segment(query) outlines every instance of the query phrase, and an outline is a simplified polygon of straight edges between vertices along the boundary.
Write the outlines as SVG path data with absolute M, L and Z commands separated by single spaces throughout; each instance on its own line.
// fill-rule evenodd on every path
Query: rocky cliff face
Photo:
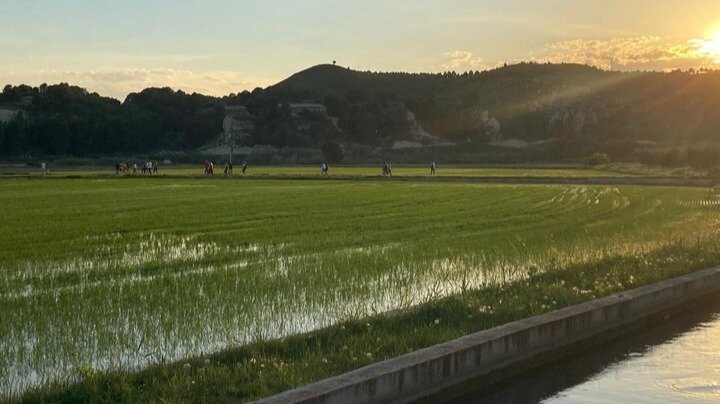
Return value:
M 224 137 L 230 141 L 241 143 L 247 140 L 252 134 L 255 128 L 254 119 L 256 118 L 251 114 L 250 114 L 244 106 L 228 106 L 226 109 L 226 114 L 223 120 L 223 131 Z

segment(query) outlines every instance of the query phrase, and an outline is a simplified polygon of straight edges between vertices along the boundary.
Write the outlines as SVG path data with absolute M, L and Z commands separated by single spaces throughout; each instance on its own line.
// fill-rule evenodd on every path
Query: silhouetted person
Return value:
M 386 162 L 383 165 L 383 176 L 387 176 L 386 175 L 392 176 L 391 166 L 390 163 Z

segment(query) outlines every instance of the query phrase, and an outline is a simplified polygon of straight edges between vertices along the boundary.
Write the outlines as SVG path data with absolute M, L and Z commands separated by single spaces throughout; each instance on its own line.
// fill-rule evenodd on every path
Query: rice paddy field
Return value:
M 399 182 L 338 180 L 320 181 L 281 179 L 246 181 L 188 178 L 118 178 L 88 174 L 80 178 L 5 178 L 0 184 L 0 399 L 16 397 L 30 390 L 56 382 L 76 381 L 89 371 L 139 370 L 153 364 L 173 362 L 259 342 L 279 339 L 425 304 L 469 291 L 506 287 L 554 269 L 588 267 L 613 259 L 636 258 L 673 247 L 716 242 L 720 211 L 720 192 L 709 188 L 567 185 L 507 185 L 416 180 Z M 478 175 L 474 168 L 451 175 Z

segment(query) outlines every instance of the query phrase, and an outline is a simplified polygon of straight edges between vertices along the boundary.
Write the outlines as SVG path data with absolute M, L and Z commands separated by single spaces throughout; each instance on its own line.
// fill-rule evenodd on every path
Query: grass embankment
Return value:
M 21 399 L 26 402 L 45 401 L 125 402 L 172 401 L 214 402 L 258 399 L 276 393 L 465 335 L 509 322 L 705 268 L 720 263 L 720 250 L 707 238 L 669 245 L 658 250 L 626 256 L 608 257 L 600 261 L 563 268 L 550 268 L 546 271 L 506 285 L 494 285 L 444 298 L 389 316 L 382 315 L 358 321 L 350 321 L 311 333 L 268 342 L 256 343 L 241 348 L 170 364 L 157 365 L 139 372 L 122 372 L 102 373 L 80 369 L 81 381 L 73 385 L 57 384 L 27 393 Z

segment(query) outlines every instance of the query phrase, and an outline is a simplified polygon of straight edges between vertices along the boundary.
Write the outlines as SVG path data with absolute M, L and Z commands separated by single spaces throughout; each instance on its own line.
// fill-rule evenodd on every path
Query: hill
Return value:
M 333 65 L 320 65 L 301 71 L 270 87 L 217 98 L 166 89 L 148 89 L 129 95 L 123 103 L 65 84 L 35 88 L 6 86 L 0 97 L 3 121 L 0 125 L 0 155 L 15 155 L 24 153 L 81 155 L 174 150 L 195 150 L 201 146 L 222 144 L 227 127 L 238 128 L 233 142 L 244 146 L 305 147 L 316 148 L 331 143 L 347 147 L 354 143 L 382 149 L 417 148 L 434 145 L 461 145 L 462 152 L 522 154 L 522 158 L 537 160 L 574 160 L 600 151 L 616 157 L 665 164 L 678 164 L 701 157 L 712 160 L 708 150 L 715 150 L 720 141 L 720 72 L 704 70 L 697 72 L 610 72 L 583 65 L 522 63 L 482 72 L 410 73 L 380 73 L 356 71 Z
M 705 72 L 701 74 L 644 72 L 621 73 L 604 71 L 583 65 L 530 64 L 514 65 L 483 72 L 469 72 L 461 74 L 418 74 L 357 72 L 329 65 L 318 66 L 299 73 L 267 89 L 267 93 L 280 99 L 331 104 L 339 98 L 348 104 L 400 102 L 414 114 L 423 128 L 436 135 L 460 141 L 472 140 L 481 141 L 490 134 L 499 139 L 515 138 L 531 141 L 565 138 L 569 136 L 589 136 L 595 141 L 623 140 L 654 141 L 677 145 L 688 145 L 703 141 L 717 141 L 720 116 L 720 72 Z M 494 118 L 498 124 L 489 125 Z

